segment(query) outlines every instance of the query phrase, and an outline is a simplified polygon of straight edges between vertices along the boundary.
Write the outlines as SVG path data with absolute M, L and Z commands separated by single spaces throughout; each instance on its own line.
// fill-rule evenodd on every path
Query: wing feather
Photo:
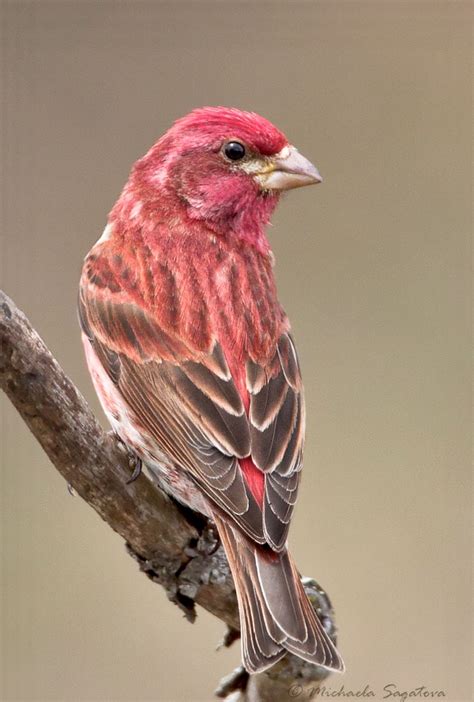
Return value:
M 263 507 L 264 532 L 268 543 L 276 550 L 280 550 L 286 542 L 289 525 L 296 501 L 302 465 L 302 453 L 304 437 L 304 402 L 301 376 L 294 344 L 289 334 L 283 334 L 279 340 L 275 356 L 271 363 L 265 368 L 253 362 L 247 364 L 247 385 L 251 393 L 250 409 L 252 453 L 255 463 L 265 474 L 265 489 Z

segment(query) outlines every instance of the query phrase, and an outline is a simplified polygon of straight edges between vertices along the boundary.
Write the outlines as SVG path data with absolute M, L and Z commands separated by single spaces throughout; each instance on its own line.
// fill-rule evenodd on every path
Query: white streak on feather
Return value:
M 112 234 L 113 226 L 111 223 L 108 223 L 104 229 L 104 230 L 101 236 L 96 243 L 97 244 L 102 243 L 108 240 Z
M 139 199 L 133 206 L 130 213 L 130 218 L 133 219 L 137 217 L 140 213 L 142 209 L 143 205 L 143 204 Z

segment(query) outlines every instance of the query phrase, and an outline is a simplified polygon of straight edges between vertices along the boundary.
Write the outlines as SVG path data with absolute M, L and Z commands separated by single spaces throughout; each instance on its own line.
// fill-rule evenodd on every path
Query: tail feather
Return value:
M 252 673 L 264 670 L 279 660 L 289 651 L 309 662 L 339 672 L 345 670 L 342 659 L 318 618 L 305 592 L 294 563 L 286 550 L 277 553 L 255 544 L 219 516 L 214 516 L 234 579 L 238 600 L 241 624 L 241 638 L 243 662 L 247 670 Z
M 252 565 L 255 570 L 255 564 L 250 562 L 250 568 L 243 567 L 241 563 L 233 561 L 235 565 L 231 565 L 238 601 L 241 625 L 241 632 L 242 654 L 244 665 L 249 672 L 254 672 L 270 667 L 285 655 L 285 651 L 281 644 L 284 636 L 278 627 L 268 616 L 265 603 L 260 593 L 254 589 L 255 576 L 251 571 Z M 218 525 L 219 531 L 227 554 L 230 564 L 234 554 L 240 559 L 238 554 L 234 547 L 234 541 L 231 528 Z M 249 598 L 246 593 L 253 593 Z

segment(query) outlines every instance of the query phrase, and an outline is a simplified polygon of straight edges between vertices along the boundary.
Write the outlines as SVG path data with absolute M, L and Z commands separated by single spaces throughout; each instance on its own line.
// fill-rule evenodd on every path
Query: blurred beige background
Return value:
M 82 259 L 99 234 L 132 164 L 173 121 L 197 105 L 224 104 L 255 110 L 274 121 L 323 172 L 324 185 L 291 193 L 281 205 L 270 234 L 276 256 L 280 296 L 294 324 L 307 391 L 308 423 L 304 484 L 290 539 L 300 570 L 317 578 L 334 600 L 348 674 L 327 684 L 359 691 L 369 684 L 379 701 L 391 682 L 400 692 L 421 686 L 444 691 L 449 702 L 471 699 L 471 669 L 468 267 L 470 216 L 470 2 L 95 2 L 3 1 L 3 167 L 2 286 L 26 312 L 62 364 L 98 412 L 98 405 L 84 367 L 75 310 L 76 290 Z M 78 498 L 73 499 L 14 411 L 4 402 L 2 431 L 2 700 L 145 700 L 183 702 L 211 700 L 214 683 L 239 662 L 239 649 L 215 653 L 224 626 L 202 611 L 195 627 L 185 622 L 160 589 L 139 574 L 118 537 Z

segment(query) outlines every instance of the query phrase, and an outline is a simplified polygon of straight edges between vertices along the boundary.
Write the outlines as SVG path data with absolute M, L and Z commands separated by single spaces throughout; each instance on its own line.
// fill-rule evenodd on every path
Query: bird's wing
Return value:
M 271 362 L 260 365 L 249 360 L 246 365 L 246 383 L 251 402 L 247 412 L 221 347 L 216 340 L 210 350 L 202 352 L 190 348 L 172 331 L 163 329 L 155 317 L 122 290 L 109 286 L 96 286 L 86 274 L 82 280 L 79 299 L 79 314 L 82 328 L 103 367 L 131 410 L 138 429 L 175 462 L 189 471 L 195 481 L 215 505 L 230 516 L 257 543 L 267 543 L 277 551 L 284 546 L 298 487 L 303 438 L 304 412 L 300 374 L 293 341 L 286 333 L 281 336 Z M 262 499 L 255 493 L 243 467 L 246 460 L 263 483 Z

